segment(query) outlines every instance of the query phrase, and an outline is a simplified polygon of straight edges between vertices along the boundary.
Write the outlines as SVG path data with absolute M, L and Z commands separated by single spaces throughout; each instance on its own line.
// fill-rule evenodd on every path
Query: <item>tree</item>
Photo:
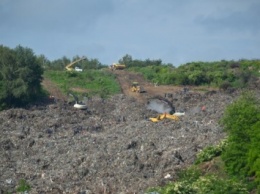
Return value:
M 71 60 L 68 58 L 64 56 L 60 59 L 57 59 L 51 62 L 50 67 L 50 69 L 55 70 L 59 70 L 64 71 L 67 64 L 68 65 L 70 62 L 71 64 Z
M 128 66 L 132 61 L 132 56 L 127 54 L 126 55 L 122 57 L 123 58 L 119 60 L 119 64 L 120 63 L 124 64 Z
M 37 57 L 38 62 L 42 67 L 44 69 L 50 69 L 50 64 L 51 64 L 49 60 L 43 55 L 42 54 L 38 56 Z
M 195 70 L 191 73 L 190 73 L 188 77 L 191 84 L 194 85 L 201 85 L 205 83 L 204 78 L 205 80 L 205 75 L 202 71 L 198 70 Z
M 23 46 L 17 46 L 14 50 L 7 47 L 0 46 L 0 109 L 16 106 L 20 106 L 24 105 L 37 98 L 41 92 L 41 85 L 43 70 L 41 65 L 31 49 L 22 47 Z
M 99 59 L 90 59 L 86 58 L 86 60 L 80 62 L 79 66 L 80 66 L 84 69 L 99 69 L 103 67 L 105 67 L 97 60 Z

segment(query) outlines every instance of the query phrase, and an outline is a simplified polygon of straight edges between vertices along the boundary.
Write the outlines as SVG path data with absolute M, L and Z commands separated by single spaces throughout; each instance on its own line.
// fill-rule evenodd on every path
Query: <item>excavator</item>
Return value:
M 72 67 L 73 65 L 83 60 L 86 60 L 86 57 L 82 57 L 82 58 L 76 60 L 72 62 L 66 66 L 67 71 L 78 71 L 79 72 L 83 70 L 77 67 L 74 69 Z
M 78 97 L 75 95 L 71 93 L 69 93 L 69 96 L 73 97 L 75 102 L 74 106 L 73 107 L 77 109 L 83 110 L 87 109 L 87 105 L 85 103 L 79 102 Z
M 179 117 L 185 115 L 185 112 L 177 112 L 176 113 L 175 108 L 170 101 L 160 96 L 156 96 L 154 97 L 149 99 L 147 103 L 147 109 L 155 111 L 161 114 L 155 117 L 150 117 L 149 120 L 153 122 L 157 122 L 161 121 L 165 119 L 170 119 L 175 121 L 179 121 Z
M 140 86 L 138 82 L 132 82 L 132 84 L 131 91 L 134 92 L 141 93 L 145 92 L 144 88 Z
M 164 119 L 171 119 L 175 121 L 179 121 L 179 117 L 178 116 L 173 114 L 174 115 L 172 115 L 168 113 L 163 113 L 165 114 L 161 114 L 154 118 L 149 118 L 152 122 L 156 122 L 160 121 Z
M 182 112 L 176 112 L 173 114 L 165 113 L 161 114 L 156 117 L 152 118 L 153 117 L 149 118 L 152 122 L 156 122 L 160 121 L 164 119 L 170 119 L 175 121 L 179 121 L 179 117 L 182 116 L 183 116 L 186 114 Z

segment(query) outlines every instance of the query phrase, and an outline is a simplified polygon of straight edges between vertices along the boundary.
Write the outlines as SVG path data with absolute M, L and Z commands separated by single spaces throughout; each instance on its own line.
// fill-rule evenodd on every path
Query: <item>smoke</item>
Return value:
M 155 112 L 162 113 L 170 113 L 174 112 L 174 108 L 166 102 L 162 100 L 157 99 L 153 99 L 149 101 L 148 101 L 147 105 L 147 109 L 157 111 Z

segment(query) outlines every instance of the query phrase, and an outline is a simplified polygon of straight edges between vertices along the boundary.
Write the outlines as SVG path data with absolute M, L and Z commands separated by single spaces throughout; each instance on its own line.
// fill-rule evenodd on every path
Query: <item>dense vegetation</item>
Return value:
M 229 135 L 228 138 L 228 145 L 222 155 L 228 173 L 232 175 L 237 176 L 242 179 L 245 179 L 249 177 L 253 177 L 254 182 L 258 185 L 259 193 L 260 191 L 260 131 L 260 103 L 259 99 L 256 99 L 252 93 L 246 93 L 230 106 L 226 110 L 225 114 L 222 121 L 225 129 Z
M 0 45 L 0 110 L 3 109 L 12 107 L 23 106 L 30 102 L 35 100 L 42 94 L 41 85 L 43 70 L 37 58 L 31 49 L 18 46 L 14 49 L 11 49 L 7 47 Z
M 193 166 L 180 172 L 178 180 L 163 187 L 151 188 L 148 193 L 171 194 L 179 193 L 184 194 L 188 194 L 192 193 L 197 194 L 211 193 L 218 194 L 226 193 L 231 194 L 242 194 L 251 192 L 254 193 L 260 193 L 260 110 L 260 100 L 255 97 L 253 93 L 249 92 L 243 94 L 241 97 L 227 108 L 221 122 L 228 134 L 228 138 L 223 140 L 219 145 L 206 147 L 202 152 L 198 153 L 197 158 Z
M 155 83 L 163 84 L 184 85 L 192 85 L 199 86 L 203 85 L 208 86 L 219 87 L 223 89 L 226 89 L 230 87 L 241 88 L 246 87 L 249 83 L 254 81 L 258 77 L 260 76 L 260 60 L 250 60 L 228 61 L 223 60 L 214 62 L 195 62 L 184 64 L 178 67 L 177 68 L 170 64 L 163 64 L 161 60 L 150 60 L 148 59 L 144 61 L 138 60 L 134 60 L 130 55 L 126 55 L 118 62 L 126 64 L 127 68 L 133 71 L 141 72 L 145 77 L 147 79 Z

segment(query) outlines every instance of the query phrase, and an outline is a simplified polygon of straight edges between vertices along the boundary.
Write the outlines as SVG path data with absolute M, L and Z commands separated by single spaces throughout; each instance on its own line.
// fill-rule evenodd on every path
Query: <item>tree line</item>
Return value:
M 212 62 L 204 62 L 200 61 L 187 63 L 176 67 L 171 64 L 163 64 L 161 60 L 150 60 L 148 59 L 144 61 L 136 60 L 132 59 L 132 56 L 126 55 L 119 61 L 125 64 L 128 69 L 134 71 L 142 73 L 146 79 L 155 83 L 163 84 L 168 85 L 183 85 L 202 86 L 200 85 L 218 87 L 225 89 L 232 87 L 239 88 L 247 87 L 250 83 L 255 81 L 260 75 L 260 60 L 247 60 L 243 59 L 236 61 L 233 60 L 229 61 L 224 60 Z
M 69 57 L 63 56 L 62 58 L 53 60 L 53 61 L 48 60 L 44 55 L 40 55 L 39 58 L 39 59 L 41 62 L 42 67 L 46 70 L 54 70 L 61 71 L 65 70 L 65 67 L 72 62 L 82 58 L 81 56 L 75 56 L 71 59 L 67 58 Z M 100 69 L 108 66 L 103 64 L 97 59 L 91 59 L 87 57 L 85 57 L 85 60 L 83 60 L 74 65 L 76 68 L 76 66 L 84 70 L 85 69 Z

